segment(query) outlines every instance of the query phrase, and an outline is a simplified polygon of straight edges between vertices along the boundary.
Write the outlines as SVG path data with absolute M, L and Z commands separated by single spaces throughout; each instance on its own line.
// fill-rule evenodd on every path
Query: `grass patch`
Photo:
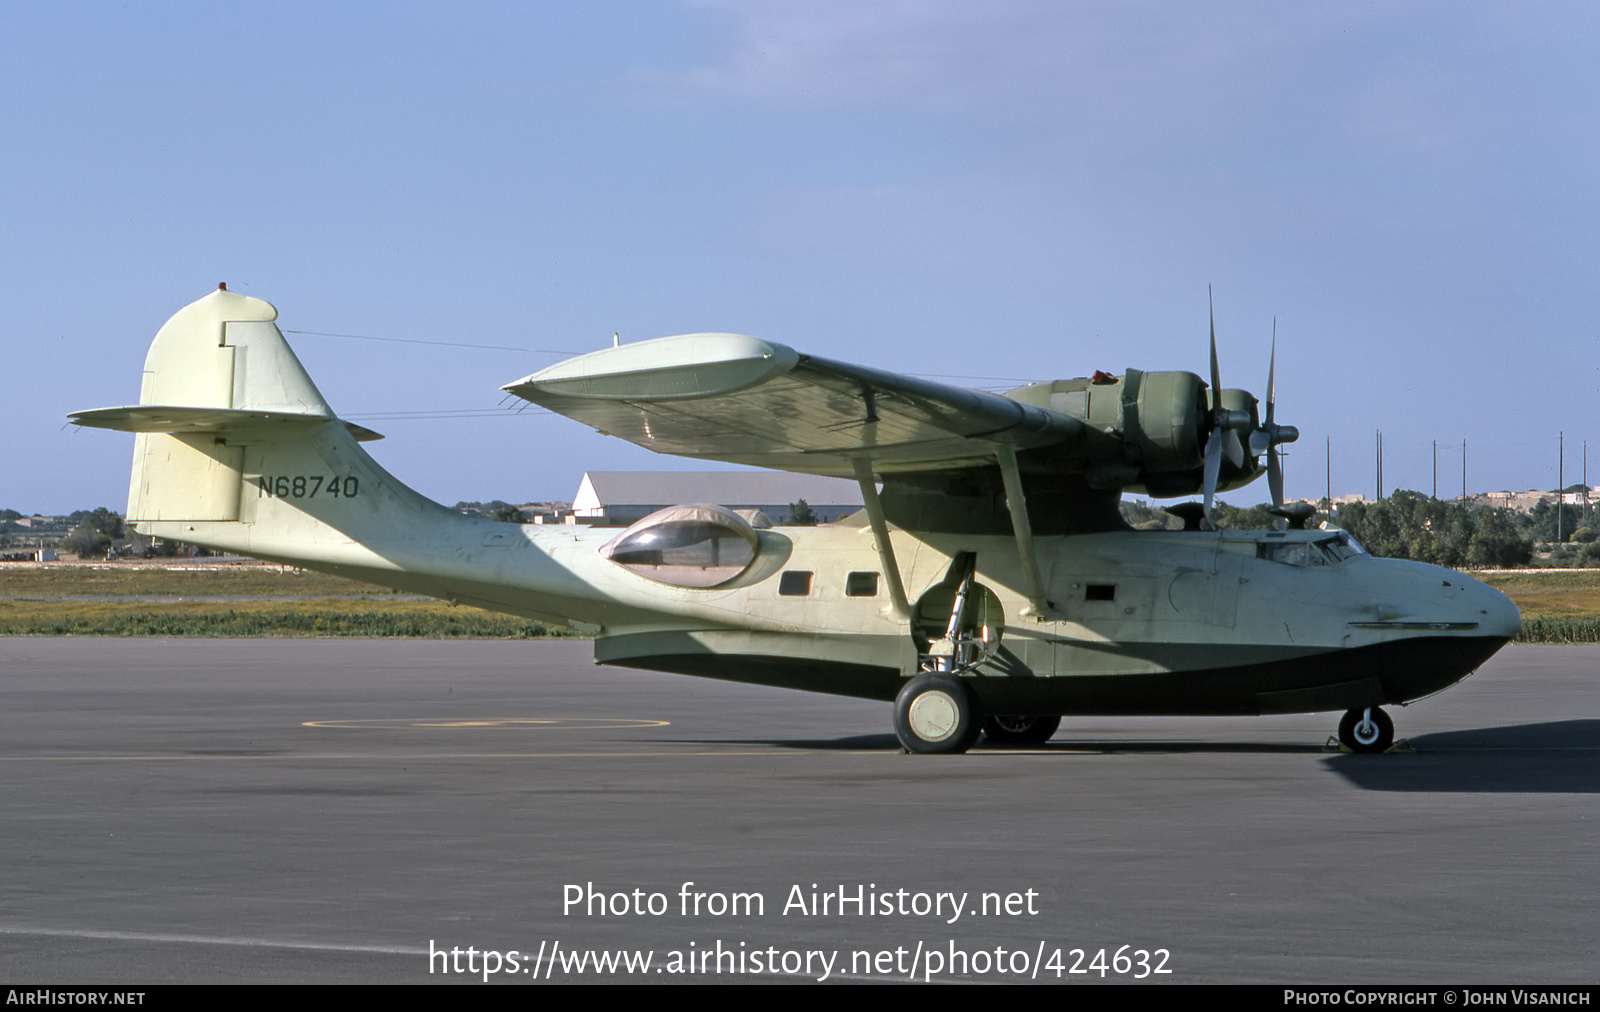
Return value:
M 240 596 L 355 597 L 386 593 L 382 588 L 334 576 L 272 565 L 250 565 L 218 569 L 172 568 L 145 565 L 112 563 L 101 566 L 85 565 L 49 565 L 34 567 L 0 567 L 0 597 L 58 596 Z
M 1592 628 L 1600 624 L 1600 571 L 1560 572 L 1543 572 L 1532 570 L 1500 574 L 1483 574 L 1482 580 L 1511 598 L 1523 614 L 1523 632 L 1517 642 L 1596 642 Z M 1545 635 L 1561 637 L 1572 635 L 1588 635 L 1588 639 L 1554 638 L 1550 639 L 1530 638 Z
M 1556 589 L 1600 592 L 1600 569 L 1568 570 L 1555 571 L 1551 570 L 1529 569 L 1521 570 L 1474 574 L 1477 578 L 1503 592 L 1509 593 L 1513 590 Z
M 230 602 L 203 601 L 149 602 L 0 601 L 0 635 L 21 636 L 299 637 L 361 637 L 531 639 L 574 636 L 566 629 L 526 619 L 430 601 L 367 599 L 313 599 L 297 601 Z
M 1600 570 L 1560 571 L 1529 569 L 1510 572 L 1480 574 L 1479 579 L 1510 597 L 1523 615 L 1522 627 L 1514 642 L 1533 644 L 1600 644 Z
M 1569 618 L 1541 616 L 1525 617 L 1520 630 L 1514 642 L 1519 643 L 1552 645 L 1575 644 L 1600 644 L 1600 619 Z

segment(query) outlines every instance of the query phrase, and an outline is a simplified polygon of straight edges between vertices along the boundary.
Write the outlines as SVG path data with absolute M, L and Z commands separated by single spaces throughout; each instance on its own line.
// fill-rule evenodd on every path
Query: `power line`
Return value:
M 371 335 L 365 335 L 285 329 L 282 333 L 291 334 L 384 342 L 484 350 L 491 350 L 523 353 L 574 356 L 586 353 L 578 351 L 555 349 L 538 349 L 509 346 L 496 346 L 468 343 L 396 338 Z M 908 373 L 908 375 L 920 378 L 961 380 L 1025 385 L 1038 381 L 1034 378 L 979 376 L 944 374 Z
M 520 412 L 510 409 L 494 408 L 496 409 L 445 409 L 410 411 L 374 412 L 360 412 L 341 415 L 346 420 L 390 420 L 512 417 L 522 414 L 552 414 L 547 409 L 538 409 L 527 412 Z
M 465 343 L 393 338 L 389 337 L 297 330 L 285 330 L 284 333 L 314 336 L 330 337 L 384 342 L 451 347 L 484 350 L 491 350 L 538 354 L 549 354 L 573 356 L 584 353 L 567 350 L 534 349 L 521 347 L 495 346 Z

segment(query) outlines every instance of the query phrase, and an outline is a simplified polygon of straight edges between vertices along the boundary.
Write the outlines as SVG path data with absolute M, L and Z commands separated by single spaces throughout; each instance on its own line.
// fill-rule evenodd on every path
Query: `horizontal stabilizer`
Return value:
M 383 439 L 382 435 L 365 427 L 327 415 L 297 412 L 149 405 L 140 405 L 73 412 L 69 417 L 74 424 L 90 427 L 142 433 L 222 433 L 264 429 L 289 424 L 314 424 L 338 420 L 359 442 Z

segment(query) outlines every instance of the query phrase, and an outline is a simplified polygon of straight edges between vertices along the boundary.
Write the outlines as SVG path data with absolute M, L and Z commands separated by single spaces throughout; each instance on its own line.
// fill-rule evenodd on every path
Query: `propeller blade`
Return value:
M 1281 457 L 1281 452 L 1274 447 L 1270 452 L 1268 459 L 1268 476 L 1273 505 L 1280 508 L 1284 505 L 1283 492 L 1283 481 Z
M 1264 427 L 1268 440 L 1268 473 L 1269 487 L 1274 507 L 1282 508 L 1284 504 L 1283 493 L 1282 454 L 1275 446 L 1276 427 L 1274 422 L 1275 408 L 1275 363 L 1276 319 L 1274 315 L 1271 351 L 1269 359 L 1269 376 L 1267 392 L 1267 410 Z
M 1224 448 L 1228 459 L 1235 468 L 1242 468 L 1245 460 L 1244 448 L 1237 431 L 1229 427 L 1226 431 L 1226 437 L 1224 441 Z
M 1269 378 L 1267 390 L 1267 411 L 1265 421 L 1265 425 L 1269 430 L 1274 420 L 1275 394 L 1275 341 L 1276 319 L 1274 316 L 1271 350 L 1269 361 Z
M 1258 457 L 1270 451 L 1273 445 L 1275 406 L 1275 342 L 1276 318 L 1274 318 L 1266 402 L 1266 413 L 1261 427 L 1252 431 L 1249 438 L 1251 455 Z
M 1206 444 L 1203 479 L 1204 483 L 1204 515 L 1208 526 L 1214 527 L 1211 521 L 1211 512 L 1218 481 L 1222 451 L 1222 432 L 1214 428 Z
M 1212 407 L 1214 413 L 1221 409 L 1221 393 L 1222 389 L 1220 380 L 1214 318 L 1214 301 L 1208 285 L 1208 302 L 1210 306 L 1210 373 L 1212 396 Z

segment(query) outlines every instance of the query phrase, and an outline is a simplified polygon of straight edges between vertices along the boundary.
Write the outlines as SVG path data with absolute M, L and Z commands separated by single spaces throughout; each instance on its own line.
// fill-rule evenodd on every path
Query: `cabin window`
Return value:
M 778 592 L 780 596 L 808 596 L 811 592 L 813 573 L 808 571 L 786 571 L 781 574 Z
M 1085 590 L 1085 601 L 1115 601 L 1115 584 L 1087 584 Z
M 600 549 L 602 556 L 632 572 L 665 584 L 688 588 L 709 588 L 725 583 L 742 573 L 753 561 L 760 544 L 753 528 L 736 514 L 715 505 L 673 506 L 645 517 Z
M 1307 550 L 1309 546 L 1305 542 L 1283 541 L 1283 542 L 1258 543 L 1258 558 L 1283 564 L 1300 567 L 1307 566 L 1311 561 Z M 1323 560 L 1319 554 L 1316 559 L 1317 564 L 1322 564 Z
M 879 573 L 875 571 L 869 572 L 852 572 L 848 574 L 846 586 L 846 595 L 852 597 L 872 597 L 877 595 L 878 591 Z

